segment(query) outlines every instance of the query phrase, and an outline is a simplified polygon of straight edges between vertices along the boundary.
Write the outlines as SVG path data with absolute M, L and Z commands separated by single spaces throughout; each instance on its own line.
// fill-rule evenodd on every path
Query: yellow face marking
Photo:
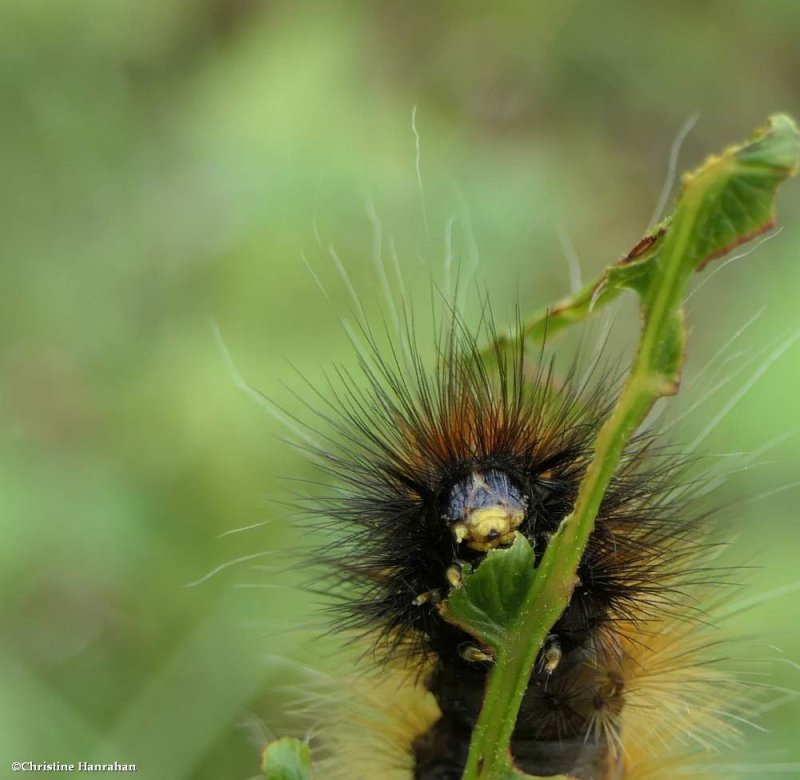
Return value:
M 514 537 L 514 533 L 524 520 L 524 512 L 518 509 L 513 509 L 499 505 L 476 509 L 471 512 L 464 521 L 457 523 L 451 528 L 457 542 L 465 541 L 470 548 L 480 551 L 485 551 L 512 544 Z

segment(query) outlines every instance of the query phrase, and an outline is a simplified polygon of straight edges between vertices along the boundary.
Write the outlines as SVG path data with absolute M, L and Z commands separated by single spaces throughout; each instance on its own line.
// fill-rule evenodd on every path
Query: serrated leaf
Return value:
M 685 243 L 683 255 L 684 269 L 689 272 L 702 268 L 706 264 L 775 224 L 775 197 L 778 186 L 785 180 L 798 172 L 800 165 L 800 141 L 795 123 L 786 115 L 778 115 L 770 118 L 766 127 L 759 130 L 743 145 L 730 147 L 720 155 L 711 157 L 696 171 L 684 175 L 682 191 L 676 211 L 675 221 L 694 217 L 691 240 Z M 680 226 L 676 224 L 674 229 L 668 231 L 664 241 L 664 252 L 672 248 L 672 242 L 680 242 Z
M 440 611 L 448 621 L 461 627 L 496 652 L 506 642 L 514 620 L 518 618 L 535 576 L 534 553 L 529 541 L 519 532 L 510 548 L 491 550 L 478 568 L 473 571 L 465 573 L 463 586 L 451 592 L 449 598 L 440 605 Z
M 681 266 L 687 275 L 701 269 L 709 262 L 723 255 L 738 245 L 771 228 L 775 223 L 775 194 L 778 186 L 787 178 L 797 173 L 800 166 L 800 143 L 797 129 L 792 119 L 785 115 L 775 115 L 744 144 L 729 147 L 719 155 L 711 157 L 696 171 L 684 175 L 675 213 L 645 235 L 627 255 L 605 269 L 600 277 L 572 296 L 561 301 L 526 324 L 525 333 L 539 339 L 586 318 L 612 301 L 627 288 L 637 291 L 645 304 L 660 282 L 661 270 L 671 263 L 663 254 L 674 251 L 678 242 L 682 253 Z M 692 223 L 690 244 L 684 244 L 682 230 L 688 220 Z
M 286 737 L 274 741 L 267 744 L 263 751 L 261 769 L 266 780 L 312 780 L 311 753 L 309 746 L 300 739 Z

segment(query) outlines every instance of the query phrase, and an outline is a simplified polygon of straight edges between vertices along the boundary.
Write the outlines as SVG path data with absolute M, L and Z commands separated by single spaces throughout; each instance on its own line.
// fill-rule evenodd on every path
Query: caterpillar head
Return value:
M 465 543 L 473 550 L 484 551 L 511 544 L 516 530 L 525 518 L 528 501 L 503 471 L 491 469 L 482 471 L 474 471 L 455 485 L 450 494 L 445 518 L 450 524 L 450 529 L 457 543 Z

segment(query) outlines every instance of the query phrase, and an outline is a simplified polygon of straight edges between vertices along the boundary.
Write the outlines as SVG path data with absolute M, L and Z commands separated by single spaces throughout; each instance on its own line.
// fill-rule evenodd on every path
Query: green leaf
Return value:
M 510 548 L 491 550 L 477 570 L 465 572 L 463 586 L 453 591 L 450 596 L 439 608 L 448 621 L 461 627 L 497 653 L 508 640 L 508 636 L 519 616 L 534 578 L 534 552 L 526 537 L 518 533 Z
M 311 752 L 308 744 L 299 739 L 286 737 L 274 741 L 267 744 L 263 751 L 261 768 L 266 780 L 312 780 L 313 776 L 311 766 Z

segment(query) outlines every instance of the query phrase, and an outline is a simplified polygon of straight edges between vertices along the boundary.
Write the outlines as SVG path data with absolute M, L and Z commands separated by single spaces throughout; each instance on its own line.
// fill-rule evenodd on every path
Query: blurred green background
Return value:
M 358 294 L 374 313 L 381 286 L 374 262 L 378 223 L 386 266 L 395 252 L 410 298 L 423 313 L 449 251 L 470 289 L 488 289 L 500 324 L 569 290 L 563 244 L 573 243 L 586 277 L 629 248 L 647 225 L 665 178 L 670 147 L 689 116 L 701 114 L 680 155 L 681 168 L 746 135 L 776 109 L 800 115 L 800 4 L 795 0 L 644 3 L 532 2 L 260 2 L 256 0 L 4 0 L 0 7 L 1 448 L 0 453 L 0 777 L 13 761 L 135 761 L 141 779 L 252 778 L 263 738 L 292 725 L 283 711 L 303 673 L 286 660 L 308 655 L 313 631 L 291 629 L 313 620 L 313 597 L 292 586 L 303 574 L 279 572 L 297 539 L 285 501 L 296 488 L 285 478 L 318 478 L 281 424 L 236 388 L 211 328 L 215 320 L 246 381 L 293 410 L 336 362 L 353 367 L 354 353 L 339 323 L 354 305 L 328 249 L 333 246 Z M 693 336 L 689 374 L 699 371 L 742 324 L 762 312 L 682 402 L 707 401 L 681 424 L 679 437 L 689 442 L 800 325 L 800 187 L 795 181 L 780 198 L 783 234 L 711 278 L 691 301 Z M 722 499 L 770 494 L 729 511 L 731 560 L 747 561 L 745 598 L 796 584 L 800 540 L 795 483 L 800 437 L 787 436 L 730 477 Z M 736 625 L 749 638 L 744 660 L 760 663 L 756 679 L 788 702 L 761 717 L 744 750 L 718 758 L 738 777 L 800 777 L 800 734 L 798 594 L 789 592 L 749 609 Z M 787 350 L 700 445 L 712 455 L 754 451 L 798 425 L 798 347 Z M 635 333 L 635 313 L 625 310 L 614 331 L 623 343 Z M 711 376 L 732 378 L 719 394 L 705 398 Z M 412 112 L 415 106 L 423 193 L 418 186 Z M 217 566 L 250 556 L 193 586 Z

